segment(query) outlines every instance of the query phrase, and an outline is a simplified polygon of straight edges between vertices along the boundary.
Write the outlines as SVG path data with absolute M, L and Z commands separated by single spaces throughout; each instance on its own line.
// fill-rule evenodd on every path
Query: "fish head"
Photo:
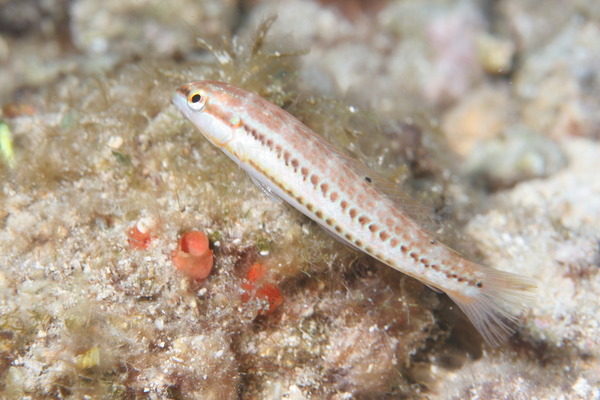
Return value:
M 223 148 L 233 139 L 236 131 L 240 124 L 240 117 L 235 114 L 235 108 L 230 107 L 227 103 L 229 99 L 226 92 L 223 90 L 225 83 L 212 81 L 198 81 L 185 84 L 179 87 L 174 94 L 172 98 L 173 103 L 196 127 L 211 143 L 218 147 Z

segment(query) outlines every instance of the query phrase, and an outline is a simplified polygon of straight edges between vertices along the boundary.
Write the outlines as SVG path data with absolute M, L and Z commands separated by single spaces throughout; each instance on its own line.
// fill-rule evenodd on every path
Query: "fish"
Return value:
M 254 93 L 225 82 L 203 80 L 184 84 L 175 91 L 171 102 L 214 145 L 220 149 L 250 176 L 255 183 L 269 196 L 283 200 L 313 220 L 341 241 L 358 250 L 450 297 L 460 308 L 490 345 L 496 346 L 507 340 L 518 327 L 527 303 L 532 300 L 536 285 L 534 280 L 528 277 L 487 267 L 462 257 L 459 253 L 442 243 L 424 227 L 416 221 L 402 204 L 410 196 L 401 196 L 398 202 L 375 185 L 372 178 L 357 160 L 353 160 L 288 112 Z

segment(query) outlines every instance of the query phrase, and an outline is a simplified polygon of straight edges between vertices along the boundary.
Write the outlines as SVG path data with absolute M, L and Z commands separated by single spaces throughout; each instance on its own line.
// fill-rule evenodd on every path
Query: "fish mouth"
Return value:
M 185 114 L 185 112 L 187 108 L 187 94 L 181 91 L 181 86 L 180 88 L 176 90 L 172 97 L 172 102 L 179 110 Z

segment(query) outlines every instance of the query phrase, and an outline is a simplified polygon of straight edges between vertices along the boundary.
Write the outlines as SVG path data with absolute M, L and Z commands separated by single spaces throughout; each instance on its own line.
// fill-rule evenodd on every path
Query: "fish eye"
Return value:
M 205 96 L 203 96 L 201 92 L 197 91 L 193 91 L 195 92 L 191 92 L 188 96 L 188 105 L 190 109 L 197 111 L 201 110 L 205 107 L 206 101 Z

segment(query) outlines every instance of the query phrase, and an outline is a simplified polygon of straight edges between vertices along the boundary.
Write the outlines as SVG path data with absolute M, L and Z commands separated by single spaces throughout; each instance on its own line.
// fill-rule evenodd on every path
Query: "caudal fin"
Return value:
M 482 268 L 483 276 L 481 280 L 482 285 L 473 296 L 455 292 L 446 292 L 449 296 L 461 309 L 467 316 L 483 337 L 489 344 L 496 346 L 505 341 L 514 333 L 520 322 L 519 316 L 533 297 L 533 293 L 536 287 L 535 281 L 527 277 L 520 275 L 488 268 Z

